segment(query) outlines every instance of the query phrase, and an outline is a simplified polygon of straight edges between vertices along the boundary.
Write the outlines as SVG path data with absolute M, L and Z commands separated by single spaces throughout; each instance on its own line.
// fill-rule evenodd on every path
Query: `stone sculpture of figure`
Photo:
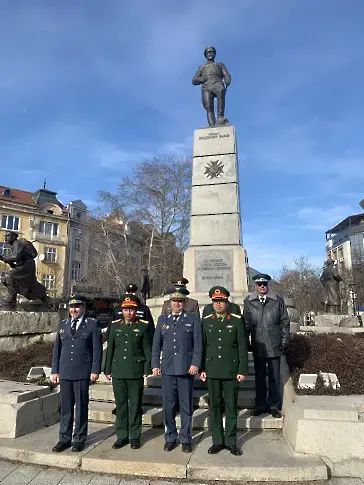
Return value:
M 215 62 L 216 50 L 213 46 L 210 46 L 205 49 L 204 54 L 207 60 L 205 64 L 201 65 L 192 80 L 193 85 L 202 85 L 202 103 L 204 108 L 206 109 L 208 122 L 210 127 L 216 126 L 216 119 L 214 109 L 214 99 L 217 98 L 217 126 L 222 126 L 230 124 L 224 115 L 225 111 L 225 96 L 227 87 L 231 84 L 231 77 L 225 65 L 220 62 Z
M 46 288 L 36 280 L 36 268 L 34 259 L 37 257 L 37 251 L 31 242 L 23 238 L 19 238 L 17 233 L 9 231 L 5 236 L 5 242 L 9 244 L 11 248 L 10 255 L 6 256 L 0 256 L 0 260 L 8 264 L 12 269 L 6 275 L 3 284 L 7 287 L 8 295 L 1 308 L 9 310 L 15 309 L 17 301 L 17 293 L 30 300 L 41 299 L 43 303 L 48 304 L 48 298 L 46 294 Z
M 342 279 L 334 265 L 334 260 L 327 260 L 324 266 L 322 274 L 320 276 L 320 280 L 323 286 L 324 290 L 324 295 L 322 303 L 324 306 L 324 311 L 328 313 L 337 313 L 341 305 L 341 297 L 339 289 L 339 285 Z
M 141 289 L 140 291 L 145 303 L 148 298 L 150 298 L 150 286 L 148 270 L 147 268 L 142 268 L 141 273 L 142 271 Z

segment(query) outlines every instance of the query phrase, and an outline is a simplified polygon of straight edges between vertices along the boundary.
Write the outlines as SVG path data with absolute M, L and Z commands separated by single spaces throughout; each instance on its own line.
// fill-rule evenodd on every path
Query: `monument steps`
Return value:
M 257 417 L 250 416 L 250 409 L 240 409 L 238 416 L 238 430 L 247 430 L 282 429 L 283 425 L 283 419 L 275 419 L 267 414 Z M 111 414 L 114 407 L 114 403 L 91 401 L 89 412 L 89 421 L 94 422 L 111 424 L 115 423 L 115 415 Z M 163 412 L 162 407 L 158 407 L 143 405 L 143 426 L 159 427 L 163 427 Z M 193 418 L 193 429 L 210 429 L 209 409 L 205 408 L 199 408 L 194 411 Z M 177 413 L 177 426 L 180 427 L 180 417 Z
M 90 387 L 90 401 L 96 401 L 107 402 L 114 403 L 114 394 L 111 386 L 106 384 L 96 384 Z M 162 390 L 159 388 L 145 388 L 143 396 L 143 404 L 148 405 L 153 405 L 162 406 Z M 238 409 L 251 408 L 254 406 L 255 398 L 255 392 L 250 390 L 239 390 L 238 403 Z M 195 407 L 204 408 L 208 408 L 209 404 L 208 399 L 208 394 L 207 390 L 199 389 L 195 389 L 194 394 L 193 403 Z

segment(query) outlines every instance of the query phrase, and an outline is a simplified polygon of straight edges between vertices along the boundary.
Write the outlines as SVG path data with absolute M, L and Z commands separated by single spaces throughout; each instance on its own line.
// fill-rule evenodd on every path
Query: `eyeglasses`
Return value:
M 266 286 L 269 284 L 266 282 L 257 282 L 256 285 L 259 286 Z

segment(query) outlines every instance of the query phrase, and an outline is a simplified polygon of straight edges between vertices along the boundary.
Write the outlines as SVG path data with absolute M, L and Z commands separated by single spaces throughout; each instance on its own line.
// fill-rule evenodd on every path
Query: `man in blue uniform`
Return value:
M 170 295 L 172 313 L 168 315 L 161 315 L 158 320 L 153 342 L 152 355 L 152 365 L 153 375 L 162 375 L 163 406 L 165 430 L 165 440 L 164 451 L 171 451 L 175 448 L 177 438 L 176 419 L 176 410 L 179 405 L 181 420 L 181 427 L 179 435 L 179 439 L 182 445 L 182 452 L 192 453 L 192 426 L 193 404 L 193 387 L 194 377 L 198 372 L 201 365 L 202 353 L 202 340 L 201 327 L 199 315 L 192 313 L 185 313 L 184 308 L 185 298 L 189 293 L 186 288 L 181 287 Z M 163 352 L 162 363 L 162 369 L 160 369 L 161 352 Z
M 60 383 L 60 391 L 61 411 L 59 441 L 53 448 L 52 452 L 61 452 L 71 446 L 74 414 L 74 405 L 76 405 L 76 417 L 74 430 L 72 451 L 77 452 L 82 451 L 87 437 L 88 423 L 89 380 L 96 381 L 101 371 L 102 347 L 101 331 L 97 324 L 97 320 L 85 317 L 85 302 L 83 298 L 75 296 L 69 300 L 69 308 L 70 318 L 60 322 L 53 349 L 51 382 Z

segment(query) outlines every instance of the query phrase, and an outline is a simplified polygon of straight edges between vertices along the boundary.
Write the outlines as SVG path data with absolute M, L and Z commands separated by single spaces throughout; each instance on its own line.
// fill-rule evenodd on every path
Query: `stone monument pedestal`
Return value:
M 226 287 L 231 292 L 231 299 L 240 305 L 248 292 L 247 271 L 247 259 L 246 252 L 241 243 L 241 224 L 239 204 L 237 145 L 234 126 L 226 126 L 222 127 L 195 129 L 194 138 L 191 211 L 190 244 L 184 256 L 184 276 L 189 279 L 188 288 L 192 297 L 199 301 L 201 308 L 211 301 L 207 294 L 212 286 L 219 285 Z

